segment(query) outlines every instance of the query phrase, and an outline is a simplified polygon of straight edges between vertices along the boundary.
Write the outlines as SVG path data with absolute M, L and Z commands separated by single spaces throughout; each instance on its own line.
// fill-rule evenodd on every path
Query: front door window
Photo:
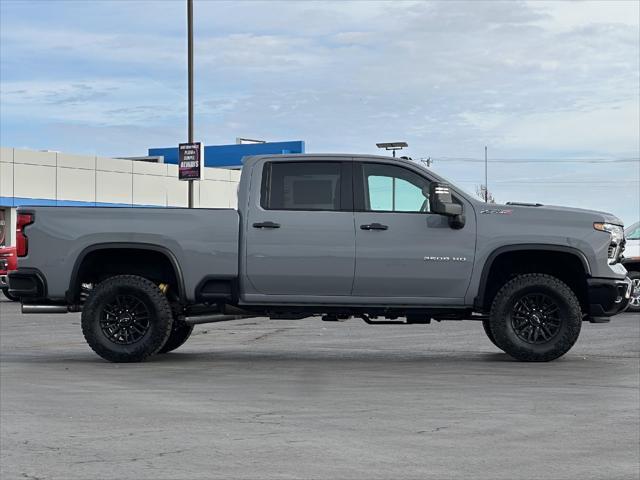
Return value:
M 428 192 L 429 188 L 428 181 L 422 177 L 406 169 L 392 165 L 380 164 L 364 164 L 362 170 L 364 178 L 365 196 L 365 211 L 378 212 L 429 212 Z

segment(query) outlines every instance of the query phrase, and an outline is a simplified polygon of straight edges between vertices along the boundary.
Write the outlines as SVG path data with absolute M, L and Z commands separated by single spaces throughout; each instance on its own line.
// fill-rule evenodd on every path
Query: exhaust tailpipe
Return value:
M 68 313 L 69 309 L 67 305 L 42 305 L 26 304 L 22 304 L 21 308 L 22 314 L 57 314 Z

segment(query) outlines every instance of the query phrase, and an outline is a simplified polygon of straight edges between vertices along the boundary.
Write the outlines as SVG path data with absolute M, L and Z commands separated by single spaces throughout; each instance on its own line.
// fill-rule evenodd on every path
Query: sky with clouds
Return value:
M 404 140 L 410 143 L 406 153 L 414 158 L 433 158 L 433 169 L 471 192 L 484 178 L 484 145 L 489 151 L 489 188 L 499 201 L 534 201 L 613 211 L 629 224 L 640 218 L 640 2 L 634 1 L 561 2 L 557 1 L 223 2 L 195 0 L 196 138 L 208 144 L 233 143 L 237 136 L 275 140 L 305 140 L 308 152 L 376 153 L 375 142 Z M 5 146 L 105 155 L 144 155 L 148 147 L 173 146 L 186 139 L 186 9 L 184 0 L 38 1 L 0 0 L 0 143 Z

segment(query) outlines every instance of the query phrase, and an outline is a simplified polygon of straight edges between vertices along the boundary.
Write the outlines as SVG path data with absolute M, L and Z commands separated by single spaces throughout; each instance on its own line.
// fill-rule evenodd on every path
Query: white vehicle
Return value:
M 640 312 L 640 222 L 636 222 L 625 230 L 626 244 L 624 254 L 623 264 L 628 271 L 628 275 L 631 280 L 633 285 L 630 302 L 626 311 L 633 312 Z

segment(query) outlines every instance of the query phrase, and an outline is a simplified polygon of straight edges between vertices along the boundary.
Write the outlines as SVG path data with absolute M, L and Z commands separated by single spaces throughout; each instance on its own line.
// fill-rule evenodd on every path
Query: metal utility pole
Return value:
M 485 203 L 488 203 L 488 169 L 487 150 L 487 146 L 485 146 Z
M 188 45 L 188 113 L 188 143 L 194 143 L 193 117 L 193 93 L 194 95 L 193 69 L 193 0 L 187 0 L 187 23 Z M 188 207 L 193 209 L 194 203 L 194 195 L 193 180 L 188 180 Z

